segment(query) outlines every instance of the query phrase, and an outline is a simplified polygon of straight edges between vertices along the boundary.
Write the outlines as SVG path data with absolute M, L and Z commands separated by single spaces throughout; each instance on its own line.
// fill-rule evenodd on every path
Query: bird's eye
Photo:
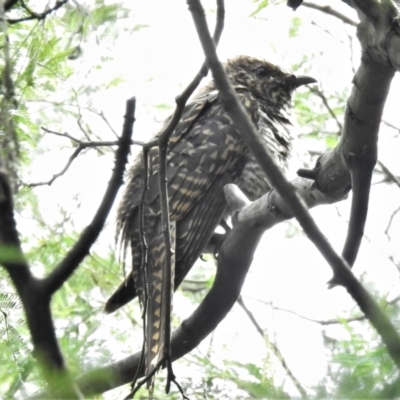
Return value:
M 264 67 L 259 67 L 256 71 L 258 76 L 262 77 L 266 77 L 269 76 L 269 71 Z

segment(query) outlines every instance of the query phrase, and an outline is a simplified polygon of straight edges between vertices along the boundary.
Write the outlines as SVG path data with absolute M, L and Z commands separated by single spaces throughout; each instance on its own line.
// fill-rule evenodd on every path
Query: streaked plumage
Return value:
M 175 289 L 178 287 L 207 244 L 225 211 L 226 205 L 223 188 L 226 183 L 236 183 L 252 201 L 268 191 L 269 185 L 265 175 L 242 140 L 223 104 L 215 85 L 212 81 L 186 106 L 182 119 L 170 139 L 167 156 L 167 173 L 170 216 L 173 242 L 175 246 Z M 315 81 L 308 77 L 296 77 L 265 61 L 249 57 L 241 56 L 227 62 L 226 70 L 241 101 L 278 163 L 285 168 L 291 147 L 289 112 L 292 91 L 297 87 Z M 162 347 L 160 340 L 163 323 L 160 319 L 162 307 L 161 269 L 165 258 L 165 249 L 163 236 L 160 230 L 160 208 L 158 186 L 158 149 L 152 149 L 149 154 L 149 186 L 145 198 L 145 235 L 148 246 L 148 258 L 147 279 L 151 300 L 147 311 L 148 347 L 147 371 L 156 362 Z M 142 299 L 144 278 L 141 268 L 141 242 L 139 232 L 139 208 L 144 179 L 143 157 L 139 156 L 128 174 L 126 190 L 118 211 L 117 228 L 124 249 L 130 246 L 132 253 L 132 271 L 106 304 L 106 311 L 111 313 L 138 295 Z

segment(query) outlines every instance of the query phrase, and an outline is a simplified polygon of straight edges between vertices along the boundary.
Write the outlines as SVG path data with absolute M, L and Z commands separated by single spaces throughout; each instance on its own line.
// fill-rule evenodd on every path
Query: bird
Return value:
M 167 152 L 166 170 L 173 265 L 172 292 L 179 286 L 212 237 L 215 230 L 227 213 L 227 206 L 223 189 L 227 183 L 235 183 L 252 202 L 271 189 L 267 177 L 246 145 L 226 109 L 215 83 L 212 79 L 208 84 L 201 88 L 191 101 L 185 106 L 181 120 L 170 137 Z M 105 312 L 110 313 L 120 308 L 137 296 L 144 307 L 146 284 L 149 299 L 145 318 L 147 327 L 146 350 L 146 374 L 150 371 L 161 357 L 163 328 L 162 313 L 163 308 L 162 267 L 167 253 L 161 227 L 160 198 L 158 184 L 159 162 L 158 149 L 154 148 L 148 152 L 147 189 L 141 202 L 145 180 L 145 169 L 142 152 L 136 159 L 128 173 L 126 188 L 117 212 L 116 228 L 123 255 L 130 249 L 132 270 L 106 303 Z M 294 90 L 303 85 L 314 83 L 315 79 L 308 76 L 296 76 L 263 59 L 242 55 L 228 60 L 225 64 L 225 70 L 242 104 L 256 127 L 261 138 L 280 167 L 286 169 L 292 150 L 291 98 Z M 143 268 L 144 250 L 142 232 L 147 244 L 147 268 Z M 140 229 L 140 210 L 143 206 L 143 229 Z

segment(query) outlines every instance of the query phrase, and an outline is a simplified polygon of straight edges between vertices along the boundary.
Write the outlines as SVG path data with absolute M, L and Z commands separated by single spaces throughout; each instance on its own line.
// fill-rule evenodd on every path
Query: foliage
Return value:
M 78 232 L 69 223 L 69 215 L 60 208 L 60 216 L 65 215 L 54 225 L 48 225 L 40 210 L 40 199 L 32 189 L 22 184 L 24 173 L 29 172 L 36 157 L 42 153 L 41 144 L 44 138 L 40 128 L 49 124 L 55 127 L 56 121 L 65 120 L 65 115 L 78 116 L 79 112 L 71 112 L 69 106 L 75 102 L 78 94 L 69 83 L 76 72 L 76 63 L 80 63 L 84 50 L 94 39 L 111 42 L 117 38 L 115 22 L 127 16 L 127 11 L 119 3 L 109 4 L 100 0 L 88 7 L 77 2 L 71 3 L 41 21 L 28 21 L 10 25 L 7 34 L 10 52 L 11 76 L 14 86 L 14 100 L 10 114 L 18 145 L 18 161 L 21 180 L 15 200 L 15 208 L 23 225 L 27 217 L 29 230 L 36 232 L 34 236 L 27 236 L 21 231 L 26 254 L 35 272 L 49 271 L 62 257 L 76 239 Z M 110 353 L 102 349 L 102 339 L 92 339 L 102 318 L 90 319 L 93 313 L 86 300 L 93 287 L 97 284 L 104 288 L 109 285 L 118 270 L 111 248 L 105 257 L 93 255 L 67 285 L 54 297 L 53 306 L 57 328 L 61 338 L 60 344 L 65 351 L 72 372 L 80 373 L 97 360 L 101 362 L 110 358 Z M 31 354 L 29 335 L 18 298 L 4 270 L 0 270 L 0 357 L 2 364 L 0 379 L 0 391 L 9 398 L 24 397 L 39 387 L 43 386 Z M 87 86 L 78 89 L 81 102 L 86 91 L 86 98 L 103 87 Z M 102 84 L 109 87 L 118 83 L 118 76 Z M 89 362 L 84 354 L 91 354 L 94 344 L 97 348 Z M 5 37 L 2 31 L 0 38 L 4 47 Z M 96 274 L 100 264 L 103 274 Z M 79 54 L 75 53 L 78 45 L 81 49 Z

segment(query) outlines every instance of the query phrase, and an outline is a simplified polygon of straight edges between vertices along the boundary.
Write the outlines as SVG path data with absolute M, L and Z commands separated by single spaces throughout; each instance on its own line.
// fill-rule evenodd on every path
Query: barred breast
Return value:
M 288 114 L 280 113 L 269 113 L 259 108 L 259 116 L 258 129 L 261 137 L 273 156 L 278 166 L 285 170 L 287 167 L 288 161 L 291 151 L 292 134 L 290 129 L 291 125 Z M 237 184 L 239 187 L 252 202 L 270 190 L 270 185 L 265 173 L 249 150 L 246 162 L 243 171 Z

